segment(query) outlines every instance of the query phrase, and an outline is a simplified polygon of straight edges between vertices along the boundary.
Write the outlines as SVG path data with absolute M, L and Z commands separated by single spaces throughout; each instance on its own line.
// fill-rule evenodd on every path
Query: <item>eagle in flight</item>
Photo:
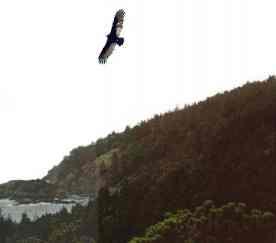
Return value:
M 123 27 L 125 12 L 123 9 L 121 9 L 116 12 L 112 26 L 111 32 L 107 35 L 107 40 L 105 45 L 99 56 L 99 62 L 100 64 L 104 64 L 106 63 L 108 58 L 112 53 L 115 48 L 116 44 L 120 46 L 123 45 L 124 41 L 124 38 L 121 38 L 120 35 Z

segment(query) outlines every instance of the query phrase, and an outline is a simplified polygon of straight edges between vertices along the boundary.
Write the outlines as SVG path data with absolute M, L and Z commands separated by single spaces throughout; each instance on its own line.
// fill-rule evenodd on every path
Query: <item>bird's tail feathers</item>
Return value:
M 124 38 L 117 38 L 116 42 L 119 46 L 123 45 L 124 41 Z

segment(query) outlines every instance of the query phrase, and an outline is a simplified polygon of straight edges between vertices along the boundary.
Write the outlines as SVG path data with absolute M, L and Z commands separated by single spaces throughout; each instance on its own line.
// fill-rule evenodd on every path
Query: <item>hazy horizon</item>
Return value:
M 271 0 L 260 1 L 256 0 L 233 1 L 221 0 L 152 1 L 148 2 L 144 0 L 130 2 L 126 0 L 79 1 L 51 0 L 47 1 L 27 0 L 23 2 L 18 0 L 0 1 L 0 164 L 0 183 L 16 179 L 34 179 L 44 177 L 53 166 L 58 164 L 75 147 L 88 144 L 114 131 L 121 132 L 128 125 L 132 126 L 157 114 L 194 102 L 252 81 L 263 80 L 276 73 L 274 18 L 275 2 Z M 125 9 L 126 15 L 122 36 L 126 39 L 123 47 L 117 48 L 106 65 L 99 65 L 97 58 L 106 40 L 105 36 L 110 30 L 115 12 L 121 8 Z

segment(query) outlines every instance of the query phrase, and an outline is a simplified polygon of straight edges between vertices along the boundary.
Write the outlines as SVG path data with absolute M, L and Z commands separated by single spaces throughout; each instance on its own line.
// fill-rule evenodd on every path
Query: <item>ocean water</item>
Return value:
M 66 208 L 69 212 L 73 209 L 71 208 L 78 203 L 82 205 L 87 205 L 90 199 L 86 198 L 77 198 L 77 200 L 74 196 L 74 198 L 68 198 L 63 201 L 70 201 L 70 203 L 60 203 L 42 202 L 38 203 L 22 204 L 18 204 L 16 201 L 7 199 L 0 199 L 0 206 L 1 212 L 4 217 L 10 217 L 12 221 L 16 222 L 20 222 L 22 217 L 22 213 L 26 213 L 31 220 L 33 220 L 46 214 L 53 214 L 57 213 L 63 209 L 64 208 Z

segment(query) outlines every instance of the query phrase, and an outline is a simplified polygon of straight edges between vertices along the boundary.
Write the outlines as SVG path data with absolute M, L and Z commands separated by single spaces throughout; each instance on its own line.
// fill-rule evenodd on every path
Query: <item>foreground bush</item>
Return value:
M 270 243 L 275 242 L 274 238 L 276 230 L 276 219 L 274 214 L 270 212 L 266 212 L 254 209 L 249 209 L 244 203 L 235 203 L 231 202 L 217 208 L 212 201 L 205 201 L 202 205 L 196 208 L 192 211 L 186 209 L 177 211 L 176 213 L 167 213 L 164 220 L 148 228 L 144 236 L 132 239 L 129 243 L 196 243 L 196 242 L 201 243 L 246 243 L 244 242 L 257 243 L 263 242 Z

